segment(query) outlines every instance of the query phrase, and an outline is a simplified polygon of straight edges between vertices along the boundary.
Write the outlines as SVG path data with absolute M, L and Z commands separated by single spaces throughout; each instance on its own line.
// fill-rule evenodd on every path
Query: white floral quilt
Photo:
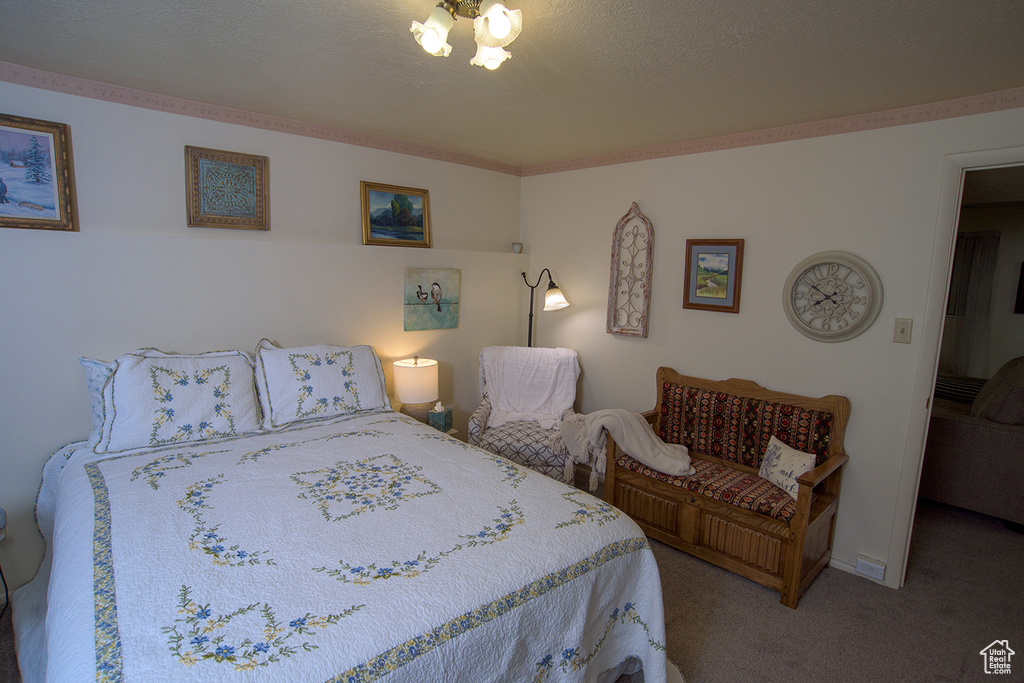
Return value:
M 656 563 L 642 531 L 623 514 L 588 494 L 470 446 L 389 410 L 219 441 L 99 455 L 76 444 L 57 452 L 47 465 L 36 512 L 53 554 L 15 602 L 21 661 L 28 681 L 376 681 L 590 681 L 610 679 L 642 662 L 646 681 L 666 680 L 661 587 Z

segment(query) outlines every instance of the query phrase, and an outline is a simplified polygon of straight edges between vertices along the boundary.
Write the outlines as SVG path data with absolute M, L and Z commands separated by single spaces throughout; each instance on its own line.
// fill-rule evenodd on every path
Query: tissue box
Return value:
M 452 408 L 441 411 L 437 411 L 431 410 L 428 414 L 428 424 L 432 427 L 443 432 L 447 432 L 452 429 Z

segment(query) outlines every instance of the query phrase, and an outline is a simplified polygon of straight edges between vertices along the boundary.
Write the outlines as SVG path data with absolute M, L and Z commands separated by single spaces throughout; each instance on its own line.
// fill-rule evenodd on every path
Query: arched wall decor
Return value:
M 607 322 L 607 333 L 646 338 L 648 333 L 654 238 L 654 229 L 649 219 L 642 212 L 634 201 L 630 209 L 619 221 L 613 234 Z

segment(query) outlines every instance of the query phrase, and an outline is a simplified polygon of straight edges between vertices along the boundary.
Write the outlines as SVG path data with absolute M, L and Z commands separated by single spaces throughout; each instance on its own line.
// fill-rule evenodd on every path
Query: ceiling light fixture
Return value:
M 441 0 L 423 23 L 413 21 L 410 29 L 415 39 L 429 55 L 448 57 L 452 48 L 446 39 L 457 17 L 472 18 L 474 23 L 474 39 L 478 46 L 476 54 L 469 63 L 493 70 L 512 55 L 503 48 L 513 42 L 522 30 L 522 10 L 510 10 L 495 0 Z

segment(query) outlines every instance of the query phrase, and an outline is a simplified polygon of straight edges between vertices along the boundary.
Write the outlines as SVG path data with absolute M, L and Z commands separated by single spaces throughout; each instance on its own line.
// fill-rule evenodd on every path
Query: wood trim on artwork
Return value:
M 687 240 L 684 277 L 684 287 L 683 308 L 720 312 L 739 313 L 742 276 L 744 239 L 700 239 L 698 240 Z M 693 261 L 693 254 L 699 247 L 706 247 L 710 249 L 721 248 L 732 256 L 726 287 L 726 292 L 721 305 L 715 301 L 719 297 L 701 296 L 696 285 L 699 263 Z
M 227 151 L 185 146 L 186 198 L 188 226 L 191 227 L 270 230 L 269 191 L 269 157 Z M 217 186 L 217 180 L 205 176 L 216 168 L 229 172 L 233 169 L 251 169 L 251 175 L 244 173 L 234 178 L 220 178 L 224 184 Z
M 52 141 L 49 164 L 38 163 L 44 161 L 36 154 L 37 163 L 26 168 L 22 159 L 6 161 L 7 170 L 0 170 L 0 180 L 6 175 L 9 183 L 4 183 L 1 195 L 3 200 L 0 204 L 0 227 L 68 231 L 78 231 L 74 207 L 74 188 L 69 127 L 67 124 L 10 115 L 0 114 L 0 125 L 11 130 L 4 133 L 20 140 L 20 135 L 31 136 L 34 149 L 38 149 L 36 132 Z M 20 180 L 20 188 L 16 186 L 12 176 L 18 172 L 27 177 L 30 168 L 38 168 L 39 172 L 34 181 Z M 38 197 L 32 195 L 34 191 L 26 188 L 43 188 L 49 184 L 53 191 L 45 191 Z

